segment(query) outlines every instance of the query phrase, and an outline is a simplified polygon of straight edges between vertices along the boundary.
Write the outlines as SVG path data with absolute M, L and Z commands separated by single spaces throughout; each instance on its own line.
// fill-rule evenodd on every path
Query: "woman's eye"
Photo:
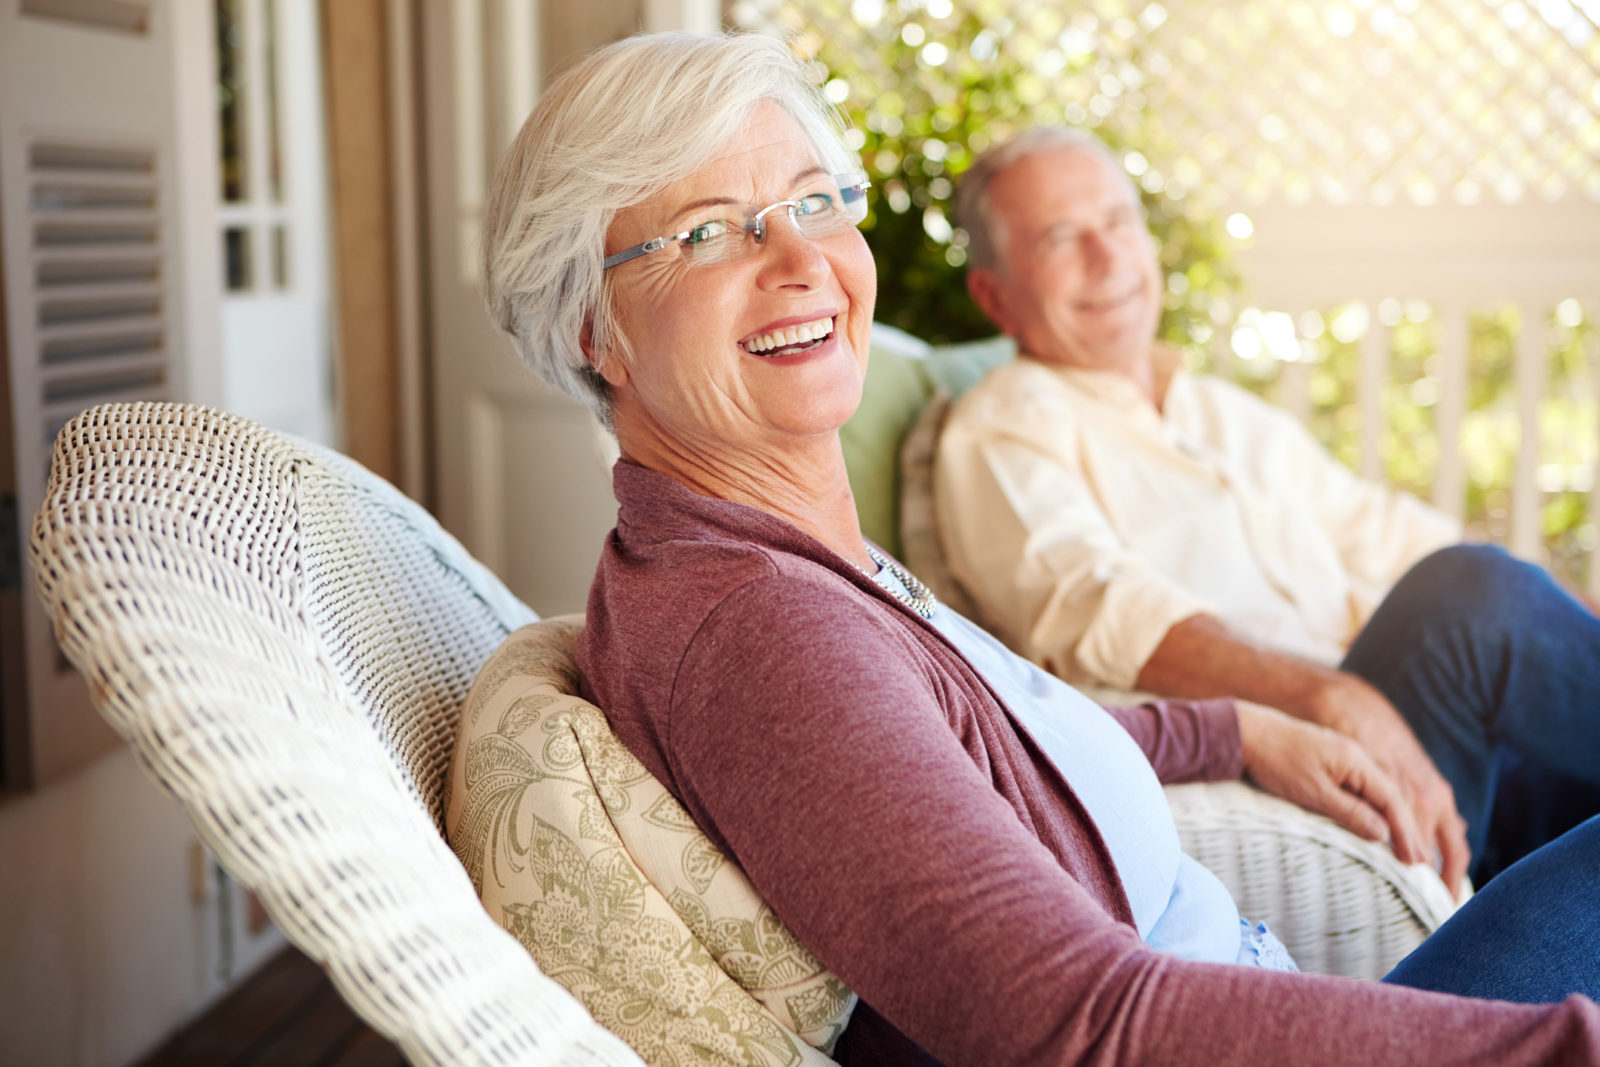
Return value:
M 723 220 L 713 220 L 701 224 L 689 230 L 683 242 L 690 246 L 698 245 L 722 236 L 731 230 L 730 224 Z
M 811 215 L 825 213 L 834 208 L 834 198 L 831 194 L 819 192 L 807 195 L 799 200 L 798 214 L 805 215 Z

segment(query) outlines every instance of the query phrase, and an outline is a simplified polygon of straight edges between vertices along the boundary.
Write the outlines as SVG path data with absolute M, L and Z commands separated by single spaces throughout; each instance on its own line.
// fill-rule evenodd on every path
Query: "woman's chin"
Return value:
M 858 384 L 855 388 L 832 390 L 826 395 L 815 395 L 800 417 L 793 420 L 797 434 L 805 436 L 836 436 L 858 409 L 862 395 Z
M 809 383 L 804 387 L 767 395 L 762 406 L 765 416 L 762 421 L 785 437 L 798 440 L 836 435 L 854 414 L 861 402 L 862 393 L 860 380 L 835 380 Z

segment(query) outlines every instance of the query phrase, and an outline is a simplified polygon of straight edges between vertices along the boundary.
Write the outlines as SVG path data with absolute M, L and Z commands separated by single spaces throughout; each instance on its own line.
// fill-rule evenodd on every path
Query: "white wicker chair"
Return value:
M 536 617 L 412 502 L 352 461 L 214 410 L 166 403 L 93 408 L 63 429 L 30 545 L 37 581 L 66 655 L 88 675 L 95 702 L 159 781 L 180 800 L 225 869 L 259 894 L 286 936 L 324 966 L 351 1005 L 417 1065 L 638 1065 L 641 1061 L 536 966 L 524 949 L 489 917 L 441 834 L 442 790 L 461 705 L 476 670 L 508 632 Z
M 38 585 L 66 655 L 87 674 L 98 708 L 129 740 L 151 773 L 180 800 L 226 870 L 259 893 L 288 938 L 324 965 L 351 1005 L 417 1064 L 639 1064 L 639 1059 L 548 978 L 484 910 L 441 832 L 444 777 L 463 701 L 476 671 L 509 632 L 536 617 L 414 503 L 352 461 L 214 410 L 169 403 L 92 408 L 63 429 L 30 546 Z M 1253 816 L 1236 802 L 1207 813 L 1215 793 L 1174 794 L 1187 845 L 1224 877 L 1248 913 L 1275 924 L 1304 963 L 1357 975 L 1380 972 L 1438 922 L 1437 906 L 1387 854 L 1271 801 Z M 1330 876 L 1327 858 L 1348 869 Z

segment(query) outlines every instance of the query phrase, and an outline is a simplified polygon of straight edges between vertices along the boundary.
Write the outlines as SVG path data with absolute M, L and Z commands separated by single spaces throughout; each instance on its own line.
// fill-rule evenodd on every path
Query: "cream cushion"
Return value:
M 600 710 L 579 697 L 573 652 L 581 618 L 545 620 L 513 632 L 481 669 L 467 698 L 448 781 L 446 834 L 490 914 L 528 949 L 542 969 L 571 991 L 598 1020 L 653 1064 L 824 1064 L 857 999 L 794 938 L 757 894 L 739 867 L 715 848 L 676 800 L 615 737 Z
M 920 579 L 931 588 L 942 602 L 964 617 L 982 623 L 976 605 L 956 580 L 949 567 L 941 544 L 935 507 L 934 472 L 938 443 L 953 402 L 947 391 L 940 389 L 933 394 L 917 417 L 900 445 L 899 459 L 901 489 L 899 534 L 904 563 Z

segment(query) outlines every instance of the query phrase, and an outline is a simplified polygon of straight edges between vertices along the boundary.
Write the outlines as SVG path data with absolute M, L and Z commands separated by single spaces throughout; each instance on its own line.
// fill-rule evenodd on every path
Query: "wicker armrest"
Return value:
M 1386 845 L 1360 839 L 1327 819 L 1239 782 L 1170 786 L 1166 790 L 1185 852 L 1217 874 L 1234 896 L 1243 917 L 1264 922 L 1279 936 L 1304 971 L 1377 979 L 1382 977 L 1458 907 L 1438 876 L 1428 865 L 1403 865 Z
M 439 834 L 444 769 L 472 673 L 509 631 L 535 617 L 416 504 L 351 461 L 215 410 L 178 404 L 130 404 L 93 408 L 63 428 L 30 545 L 37 584 L 65 655 L 88 676 L 97 708 L 134 747 L 145 767 L 183 804 L 201 837 L 233 877 L 257 891 L 285 936 L 323 966 L 350 1005 L 419 1067 L 642 1067 L 638 1057 L 596 1022 L 482 909 L 469 879 Z

